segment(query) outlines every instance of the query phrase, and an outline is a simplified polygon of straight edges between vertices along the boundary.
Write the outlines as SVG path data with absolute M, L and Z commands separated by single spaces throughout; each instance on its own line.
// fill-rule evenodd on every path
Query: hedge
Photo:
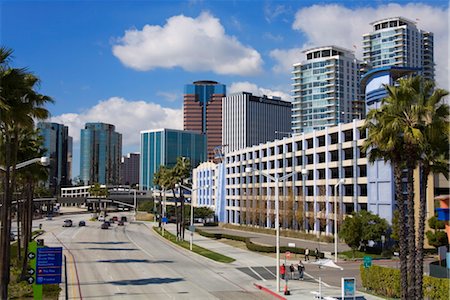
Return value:
M 391 298 L 400 298 L 400 270 L 384 267 L 374 265 L 368 268 L 364 268 L 362 264 L 360 267 L 360 271 L 363 287 L 379 295 Z M 443 300 L 448 300 L 450 296 L 449 291 L 450 279 L 438 278 L 428 276 L 424 276 L 423 281 L 424 298 L 436 300 L 442 299 Z
M 214 233 L 207 232 L 196 228 L 196 232 L 203 236 L 210 238 L 219 239 L 223 239 L 221 238 L 244 242 L 249 250 L 257 252 L 272 253 L 276 252 L 276 246 L 267 246 L 258 244 L 251 242 L 250 238 L 228 234 Z M 292 253 L 301 254 L 306 253 L 304 248 L 280 246 L 280 252 L 284 252 L 288 251 Z M 319 252 L 319 257 L 324 259 L 324 253 Z M 315 256 L 315 251 L 311 250 L 310 253 L 311 256 Z

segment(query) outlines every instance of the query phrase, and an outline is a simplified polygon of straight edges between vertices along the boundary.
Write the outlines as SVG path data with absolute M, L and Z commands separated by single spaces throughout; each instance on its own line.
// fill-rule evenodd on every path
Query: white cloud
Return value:
M 393 4 L 381 5 L 377 7 L 365 7 L 350 9 L 338 4 L 322 5 L 315 5 L 301 9 L 297 12 L 292 28 L 302 32 L 307 38 L 306 43 L 295 49 L 275 49 L 269 55 L 277 61 L 274 71 L 282 72 L 291 71 L 293 63 L 300 62 L 304 59 L 304 55 L 300 52 L 313 46 L 335 45 L 354 50 L 353 45 L 357 47 L 355 53 L 358 58 L 362 58 L 362 34 L 372 32 L 370 22 L 393 16 L 402 16 L 416 21 L 419 29 L 434 32 L 434 46 L 436 69 L 436 79 L 439 86 L 448 89 L 449 38 L 448 9 L 430 5 L 409 3 L 405 5 Z
M 171 92 L 166 92 L 160 91 L 156 93 L 158 94 L 157 95 L 162 97 L 166 100 L 170 102 L 173 102 L 182 96 L 177 93 Z
M 92 122 L 102 122 L 115 125 L 116 131 L 122 134 L 123 143 L 123 147 L 138 146 L 140 141 L 140 130 L 163 128 L 182 129 L 182 110 L 178 109 L 164 108 L 157 104 L 143 101 L 129 101 L 120 97 L 112 97 L 107 100 L 101 101 L 94 106 L 78 114 L 74 113 L 64 114 L 52 117 L 50 121 L 64 124 L 69 127 L 69 133 L 73 138 L 75 144 L 79 145 L 80 134 L 80 130 L 84 128 L 85 123 Z
M 273 96 L 281 97 L 281 99 L 287 101 L 291 101 L 292 99 L 291 95 L 288 93 L 281 91 L 275 91 L 270 89 L 259 87 L 256 84 L 248 82 L 233 82 L 228 89 L 228 94 L 234 93 L 245 92 L 249 92 L 253 94 L 253 95 L 262 96 L 262 95 Z
M 202 12 L 196 19 L 180 15 L 169 18 L 163 27 L 156 25 L 145 25 L 142 30 L 132 29 L 127 30 L 124 36 L 118 39 L 117 44 L 113 46 L 113 54 L 125 65 L 136 70 L 145 71 L 157 68 L 167 68 L 180 67 L 188 71 L 210 71 L 220 74 L 249 75 L 260 73 L 263 62 L 259 53 L 254 49 L 243 45 L 233 36 L 226 35 L 225 30 L 218 19 L 206 12 Z

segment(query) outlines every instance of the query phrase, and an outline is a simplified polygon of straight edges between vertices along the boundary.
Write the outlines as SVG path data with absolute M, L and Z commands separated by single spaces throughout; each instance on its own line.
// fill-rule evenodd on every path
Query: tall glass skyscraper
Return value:
M 362 97 L 359 87 L 359 83 L 361 62 L 356 59 L 352 51 L 335 46 L 326 46 L 310 49 L 305 51 L 306 59 L 300 63 L 294 64 L 293 77 L 293 90 L 292 129 L 294 133 L 311 132 L 314 130 L 322 130 L 326 127 L 332 126 L 342 123 L 347 123 L 356 118 L 362 119 L 364 111 Z
M 433 33 L 417 29 L 415 22 L 402 17 L 394 17 L 372 22 L 373 31 L 363 35 L 363 60 L 369 63 L 371 68 L 377 68 L 387 66 L 407 67 L 414 68 L 420 68 L 419 74 L 428 79 L 434 80 Z
M 159 170 L 160 166 L 173 167 L 176 163 L 177 157 L 185 157 L 189 159 L 193 168 L 206 160 L 206 136 L 200 133 L 169 129 L 159 129 L 155 130 L 140 131 L 141 138 L 140 145 L 140 160 L 139 189 L 147 190 L 154 186 L 153 181 L 155 172 Z
M 80 141 L 81 139 L 80 152 L 80 179 L 86 184 L 92 184 L 96 183 L 103 184 L 115 185 L 120 183 L 120 167 L 122 152 L 122 134 L 115 132 L 115 126 L 103 123 L 85 123 L 85 129 L 81 129 Z
M 68 134 L 68 127 L 62 124 L 47 122 L 39 122 L 37 126 L 41 135 L 44 140 L 44 147 L 46 150 L 45 155 L 50 157 L 49 177 L 45 185 L 55 194 L 59 193 L 57 192 L 58 187 L 69 185 L 71 178 L 72 145 L 71 141 L 72 139 Z
M 184 130 L 194 131 L 207 135 L 207 153 L 209 161 L 214 159 L 214 148 L 221 145 L 222 141 L 222 98 L 226 96 L 226 86 L 215 81 L 204 81 L 197 81 L 192 84 L 185 85 L 185 89 L 183 113 Z

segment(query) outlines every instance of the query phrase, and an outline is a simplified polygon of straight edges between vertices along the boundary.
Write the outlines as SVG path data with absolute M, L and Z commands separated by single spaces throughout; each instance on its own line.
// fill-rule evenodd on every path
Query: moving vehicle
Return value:
M 79 221 L 78 227 L 79 225 L 79 227 L 86 226 L 86 225 L 85 221 Z
M 122 220 L 118 222 L 118 226 L 124 226 L 124 222 Z
M 64 221 L 63 227 L 72 227 L 72 220 L 68 219 Z
M 118 217 L 117 216 L 113 216 L 112 218 L 113 222 L 114 222 L 118 221 Z
M 10 241 L 15 241 L 16 239 L 15 238 L 15 234 L 11 232 L 10 235 Z
M 101 226 L 101 229 L 107 229 L 110 227 L 105 223 L 107 222 L 103 223 Z
M 106 226 L 110 227 L 111 225 L 112 224 L 108 221 L 106 221 L 102 224 L 106 224 Z
M 105 217 L 101 215 L 99 216 L 98 217 L 98 221 L 105 221 Z
M 121 221 L 123 222 L 127 222 L 127 217 L 125 216 L 121 216 Z

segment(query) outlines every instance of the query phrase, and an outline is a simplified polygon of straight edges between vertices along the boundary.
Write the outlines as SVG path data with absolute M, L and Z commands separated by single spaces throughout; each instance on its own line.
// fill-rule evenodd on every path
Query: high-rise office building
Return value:
M 120 183 L 123 185 L 135 185 L 139 183 L 139 168 L 140 154 L 138 153 L 128 153 L 128 154 L 124 156 L 123 155 L 121 159 L 120 178 Z
M 347 123 L 354 119 L 362 119 L 364 111 L 361 92 L 359 88 L 360 68 L 361 62 L 356 59 L 352 51 L 335 46 L 325 46 L 311 49 L 304 51 L 307 59 L 299 63 L 294 64 L 293 77 L 293 90 L 292 129 L 294 133 L 307 132 L 311 132 L 314 130 L 321 130 L 327 127 L 336 125 L 340 123 Z
M 222 103 L 222 118 L 223 122 L 222 135 L 222 144 L 228 146 L 224 147 L 224 151 L 233 151 L 248 147 L 283 137 L 287 134 L 291 133 L 291 116 L 292 102 L 284 101 L 277 97 L 255 96 L 247 92 L 242 92 L 229 95 L 223 98 Z
M 41 135 L 44 140 L 44 147 L 46 151 L 45 155 L 50 157 L 49 177 L 46 183 L 46 185 L 55 195 L 58 194 L 58 188 L 69 184 L 71 179 L 71 161 L 72 145 L 71 141 L 72 139 L 68 134 L 68 127 L 62 124 L 47 122 L 39 122 L 37 126 Z
M 207 152 L 208 160 L 214 160 L 214 148 L 221 145 L 222 141 L 222 98 L 226 96 L 226 86 L 215 81 L 197 81 L 192 84 L 185 85 L 184 103 L 183 114 L 184 130 L 194 131 L 207 135 Z
M 373 31 L 363 35 L 363 60 L 369 63 L 372 69 L 387 66 L 407 67 L 414 68 L 420 68 L 419 74 L 428 79 L 434 80 L 433 33 L 424 31 L 417 28 L 415 22 L 402 17 L 392 17 L 370 23 L 373 27 Z
M 165 166 L 170 168 L 176 165 L 177 157 L 183 157 L 188 158 L 193 168 L 206 160 L 206 135 L 197 132 L 168 129 L 151 130 L 141 131 L 140 150 L 141 155 L 140 160 L 139 189 L 147 190 L 154 186 L 154 174 L 159 171 L 160 166 Z
M 119 184 L 120 180 L 120 165 L 122 153 L 122 134 L 115 132 L 115 126 L 103 123 L 85 123 L 85 129 L 81 129 L 80 162 L 80 179 L 86 184 L 91 184 L 95 183 L 111 185 Z

